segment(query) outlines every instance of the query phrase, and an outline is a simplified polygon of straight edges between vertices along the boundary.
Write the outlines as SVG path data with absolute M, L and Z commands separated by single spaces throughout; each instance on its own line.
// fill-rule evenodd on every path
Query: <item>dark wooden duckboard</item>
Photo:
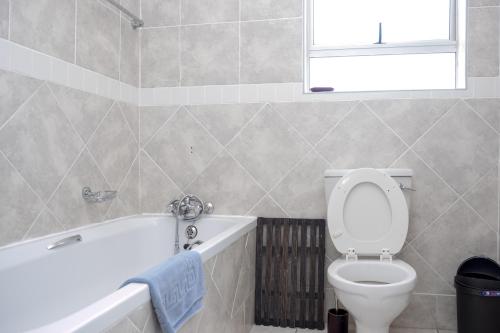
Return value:
M 276 218 L 258 218 L 256 241 L 255 315 L 255 324 L 264 325 L 318 329 L 324 329 L 324 271 L 325 249 L 325 220 L 290 219 Z

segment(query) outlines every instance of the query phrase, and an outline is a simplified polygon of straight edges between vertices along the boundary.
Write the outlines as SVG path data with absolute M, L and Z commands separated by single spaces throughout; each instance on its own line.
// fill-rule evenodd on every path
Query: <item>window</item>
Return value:
M 355 91 L 408 90 L 443 89 L 465 89 L 465 24 L 466 0 L 306 0 L 305 40 L 305 88 L 306 92 L 315 87 L 332 87 L 336 92 Z

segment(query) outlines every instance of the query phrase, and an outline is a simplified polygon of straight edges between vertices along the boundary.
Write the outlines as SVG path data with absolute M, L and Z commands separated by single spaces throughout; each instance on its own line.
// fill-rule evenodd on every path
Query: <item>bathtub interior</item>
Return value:
M 37 329 L 63 319 L 114 293 L 126 279 L 158 264 L 173 254 L 175 220 L 171 217 L 152 215 L 114 220 L 103 224 L 86 227 L 0 249 L 0 312 L 2 319 L 0 331 L 21 331 Z M 205 261 L 213 248 L 228 246 L 216 240 L 220 235 L 235 229 L 242 220 L 226 217 L 210 217 L 197 222 L 199 230 L 199 238 L 205 240 L 205 244 L 199 247 L 201 252 L 206 252 Z M 47 251 L 47 245 L 74 234 L 82 234 L 83 242 L 55 250 Z M 182 235 L 187 222 L 180 222 L 181 245 L 187 240 Z

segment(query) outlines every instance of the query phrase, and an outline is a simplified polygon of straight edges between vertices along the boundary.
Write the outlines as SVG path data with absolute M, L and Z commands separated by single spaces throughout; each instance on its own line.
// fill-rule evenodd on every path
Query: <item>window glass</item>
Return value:
M 310 58 L 310 87 L 333 87 L 336 92 L 349 91 L 409 90 L 434 89 L 455 89 L 455 53 L 436 53 L 434 54 L 416 54 L 394 55 L 364 56 Z
M 449 34 L 450 0 L 313 0 L 313 44 L 319 46 L 334 46 L 367 45 L 379 42 L 379 22 L 382 27 L 382 43 L 396 43 L 429 40 L 446 40 L 450 38 Z

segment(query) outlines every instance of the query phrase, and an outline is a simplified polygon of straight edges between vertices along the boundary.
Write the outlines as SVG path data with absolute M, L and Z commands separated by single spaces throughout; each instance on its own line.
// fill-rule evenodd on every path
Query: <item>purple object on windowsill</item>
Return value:
M 334 88 L 330 87 L 314 87 L 310 88 L 310 91 L 313 92 L 333 92 L 334 90 Z

